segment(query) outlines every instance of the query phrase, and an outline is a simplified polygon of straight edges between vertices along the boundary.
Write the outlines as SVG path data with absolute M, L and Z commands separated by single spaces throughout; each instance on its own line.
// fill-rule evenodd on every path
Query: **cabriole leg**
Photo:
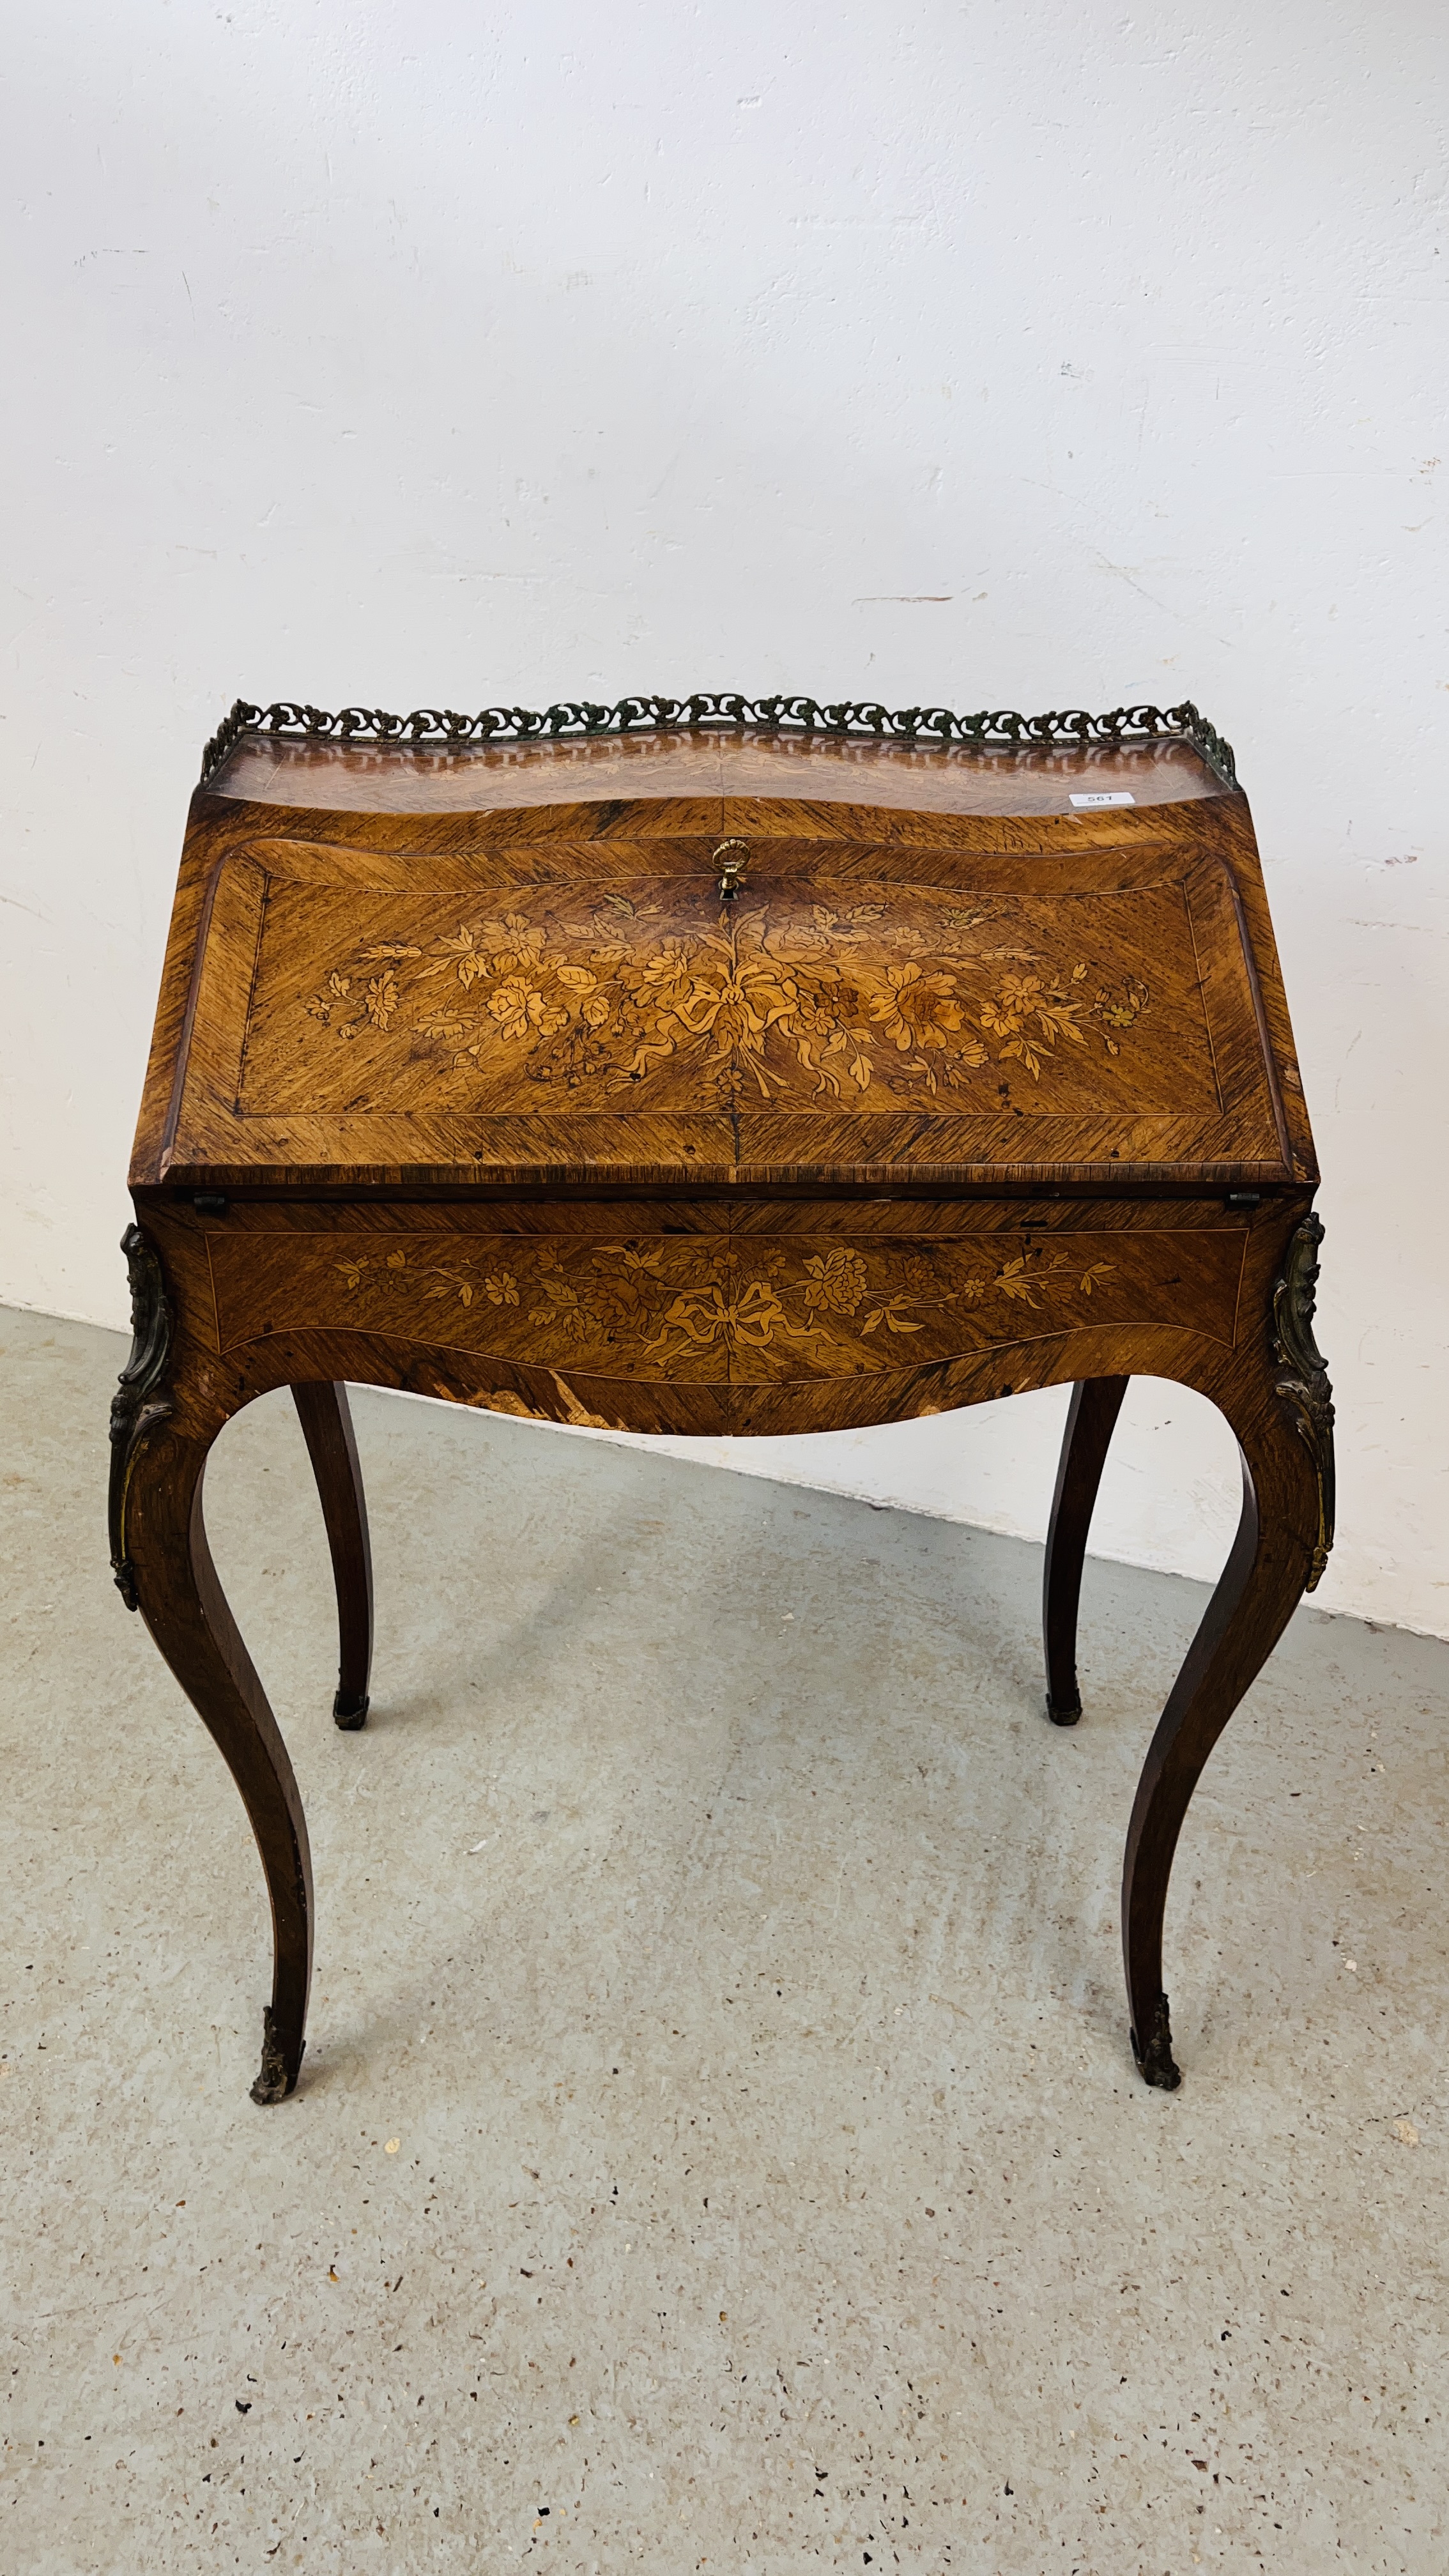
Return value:
M 364 1726 L 369 1706 L 368 1690 L 373 1642 L 373 1578 L 365 1498 L 346 1389 L 340 1383 L 298 1383 L 292 1391 L 316 1479 L 332 1559 L 340 1632 L 339 1683 L 332 1710 L 338 1727 L 352 1732 Z
M 126 1536 L 138 1605 L 157 1646 L 215 1741 L 237 1785 L 258 1844 L 271 1905 L 274 1943 L 273 1999 L 265 2012 L 262 2063 L 251 2097 L 260 2104 L 278 2103 L 295 2089 L 302 2058 L 312 1959 L 314 1910 L 309 1846 L 300 1796 L 285 1745 L 214 1570 L 204 1526 L 202 1499 L 207 1444 L 165 1432 L 147 1439 L 132 1464 L 126 1499 Z
M 1127 1377 L 1106 1377 L 1078 1382 L 1072 1393 L 1047 1536 L 1043 1600 L 1043 1627 L 1047 1684 L 1046 1711 L 1054 1725 L 1075 1724 L 1082 1714 L 1076 1667 L 1077 1626 L 1081 1579 L 1089 1529 L 1108 1448 L 1129 1382 Z
M 1295 1233 L 1274 1298 L 1272 1330 L 1262 1362 L 1211 1391 L 1237 1434 L 1242 1459 L 1243 1503 L 1238 1532 L 1225 1570 L 1156 1729 L 1139 1784 L 1127 1838 L 1122 1897 L 1123 1944 L 1134 2054 L 1146 2082 L 1170 2091 L 1178 2085 L 1162 1971 L 1162 1932 L 1168 1883 L 1180 1830 L 1200 1774 L 1226 1725 L 1282 1634 L 1302 1594 L 1317 1585 L 1332 1542 L 1334 1513 L 1333 1412 L 1326 1370 L 1311 1334 L 1320 1222 L 1309 1216 Z
M 202 1496 L 206 1456 L 231 1407 L 215 1392 L 213 1364 L 172 1346 L 175 1322 L 155 1250 L 141 1227 L 132 1225 L 123 1239 L 132 1281 L 133 1347 L 112 1405 L 109 1519 L 113 1571 L 127 1608 L 139 1608 L 153 1639 L 214 1739 L 238 1787 L 258 1844 L 271 1905 L 274 1943 L 273 1999 L 265 2010 L 262 2062 L 251 2096 L 260 2104 L 278 2103 L 295 2089 L 302 2058 L 312 1959 L 313 1905 L 310 1853 L 300 1796 L 284 1743 L 216 1576 L 205 1533 Z

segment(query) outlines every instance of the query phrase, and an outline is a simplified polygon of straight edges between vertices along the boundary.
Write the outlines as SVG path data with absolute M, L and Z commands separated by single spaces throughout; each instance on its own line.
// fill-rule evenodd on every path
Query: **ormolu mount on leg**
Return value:
M 138 1223 L 131 1223 L 120 1240 L 127 1260 L 132 1307 L 133 1345 L 111 1404 L 108 1512 L 111 1563 L 116 1584 L 129 1611 L 139 1607 L 134 1568 L 127 1552 L 125 1530 L 126 1495 L 133 1459 L 140 1443 L 172 1410 L 170 1395 L 157 1392 L 167 1367 L 172 1341 L 172 1319 L 157 1255 Z
M 1316 1214 L 1307 1215 L 1290 1242 L 1285 1269 L 1273 1292 L 1272 1345 L 1274 1360 L 1289 1372 L 1277 1381 L 1276 1393 L 1289 1404 L 1298 1431 L 1312 1453 L 1318 1477 L 1319 1531 L 1305 1590 L 1316 1589 L 1333 1544 L 1335 1512 L 1334 1410 L 1326 1364 L 1317 1348 L 1313 1330 L 1319 1269 L 1317 1254 L 1326 1230 Z

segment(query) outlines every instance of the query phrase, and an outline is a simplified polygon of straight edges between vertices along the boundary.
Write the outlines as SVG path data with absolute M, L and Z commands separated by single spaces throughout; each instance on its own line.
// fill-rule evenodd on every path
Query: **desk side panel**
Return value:
M 1215 802 L 1206 813 L 1206 835 L 1221 848 L 1239 893 L 1259 983 L 1268 1040 L 1277 1074 L 1295 1184 L 1316 1187 L 1319 1170 L 1259 849 L 1247 799 L 1240 790 Z
M 192 798 L 178 874 L 130 1168 L 132 1188 L 159 1182 L 178 1069 L 184 1054 L 189 1023 L 194 1016 L 193 970 L 199 944 L 204 938 L 215 858 L 207 810 L 211 800 L 198 793 Z

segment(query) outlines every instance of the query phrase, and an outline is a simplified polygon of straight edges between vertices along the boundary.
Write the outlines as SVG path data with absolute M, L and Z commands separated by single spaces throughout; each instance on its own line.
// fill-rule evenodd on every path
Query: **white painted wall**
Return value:
M 718 685 L 1036 707 L 1194 696 L 1236 744 L 1258 822 L 1327 1180 L 1321 1331 L 1340 1402 L 1341 1542 L 1319 1599 L 1385 1620 L 1449 1631 L 1444 1195 L 1446 746 L 1444 44 L 1441 0 L 1211 0 L 1190 15 L 1068 0 L 584 7 L 580 0 L 23 3 L 8 14 L 3 116 L 9 458 L 3 485 L 3 1143 L 0 1296 L 119 1324 L 122 1188 L 186 799 L 202 740 L 236 692 L 406 705 Z M 1043 1528 L 1061 1400 L 1057 1395 L 883 1433 L 749 1448 L 741 1462 L 1032 1533 Z M 1154 1383 L 1138 1389 L 1096 1531 L 1105 1553 L 1206 1574 L 1220 1561 L 1235 1508 L 1229 1437 L 1199 1401 Z

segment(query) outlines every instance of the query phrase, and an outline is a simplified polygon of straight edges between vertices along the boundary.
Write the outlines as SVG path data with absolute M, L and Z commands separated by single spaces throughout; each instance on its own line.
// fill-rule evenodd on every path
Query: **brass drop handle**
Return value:
M 712 864 L 720 864 L 719 894 L 722 900 L 732 900 L 742 888 L 750 854 L 749 844 L 742 839 L 730 838 L 721 842 L 712 853 Z

